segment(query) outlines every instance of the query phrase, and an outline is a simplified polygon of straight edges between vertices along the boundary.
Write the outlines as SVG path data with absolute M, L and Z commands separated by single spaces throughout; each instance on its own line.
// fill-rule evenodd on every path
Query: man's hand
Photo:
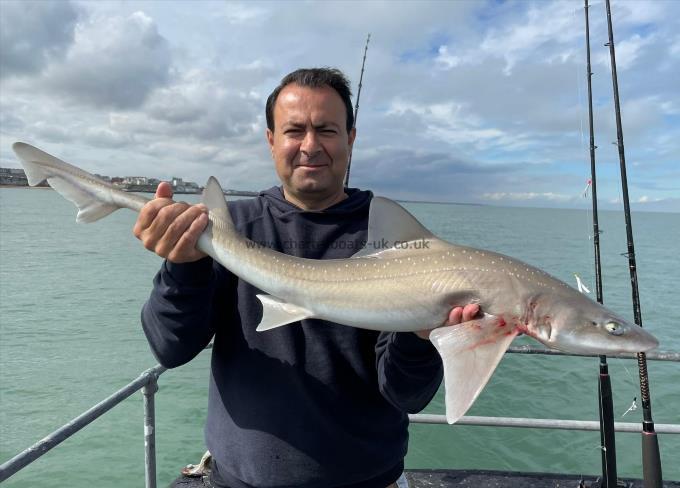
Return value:
M 455 325 L 475 319 L 480 314 L 480 308 L 478 304 L 469 304 L 464 307 L 455 307 L 450 311 L 448 319 L 442 326 L 446 326 Z M 430 333 L 433 329 L 424 330 L 413 332 L 422 339 L 428 340 Z
M 174 263 L 181 263 L 197 261 L 207 255 L 196 248 L 197 240 L 205 228 L 208 222 L 207 208 L 203 205 L 192 205 L 182 202 L 176 202 L 172 200 L 173 192 L 168 182 L 161 182 L 158 187 L 154 198 L 143 207 L 133 228 L 134 235 L 141 240 L 145 248 Z

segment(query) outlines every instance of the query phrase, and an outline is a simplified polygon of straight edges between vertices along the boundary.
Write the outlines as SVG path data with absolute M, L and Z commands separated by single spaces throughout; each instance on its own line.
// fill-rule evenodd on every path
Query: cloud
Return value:
M 185 137 L 189 136 L 198 139 L 216 141 L 222 139 L 248 135 L 254 132 L 264 132 L 264 125 L 262 119 L 262 101 L 258 94 L 239 88 L 236 80 L 243 76 L 247 76 L 250 68 L 246 68 L 230 74 L 204 70 L 192 70 L 182 75 L 176 82 L 153 93 L 146 104 L 143 119 L 138 129 L 143 129 L 147 123 L 159 125 L 155 131 Z
M 618 25 L 631 25 L 636 26 L 643 25 L 647 25 L 660 22 L 669 14 L 668 7 L 672 7 L 671 2 L 627 1 L 615 5 L 612 9 L 612 15 L 613 21 Z M 604 5 L 600 8 L 604 11 Z
M 231 24 L 251 24 L 269 16 L 271 12 L 263 7 L 244 4 L 239 4 L 235 2 L 232 2 L 224 4 L 223 9 L 219 10 L 213 14 L 213 17 L 217 19 L 222 19 Z
M 2 0 L 0 23 L 0 77 L 27 75 L 40 72 L 51 60 L 59 59 L 73 42 L 75 28 L 78 17 L 78 11 L 72 3 L 67 1 L 52 2 L 42 1 L 14 1 Z
M 24 126 L 22 120 L 14 115 L 9 111 L 5 109 L 1 104 L 0 107 L 0 127 L 2 131 L 17 132 L 21 130 Z
M 627 70 L 633 66 L 641 56 L 645 54 L 646 47 L 654 44 L 655 36 L 651 35 L 644 37 L 636 33 L 630 37 L 619 42 L 615 42 L 615 51 L 617 71 L 622 71 Z M 608 69 L 610 66 L 610 54 L 608 50 L 599 52 L 593 59 L 593 64 L 598 64 Z
M 487 56 L 497 56 L 505 59 L 505 66 L 503 71 L 507 76 L 511 73 L 517 63 L 528 58 L 534 58 L 542 55 L 546 52 L 550 52 L 550 59 L 559 59 L 563 62 L 572 57 L 573 49 L 564 46 L 582 34 L 573 28 L 575 8 L 574 4 L 569 2 L 543 2 L 539 4 L 530 5 L 525 13 L 501 28 L 491 29 L 480 46 L 480 51 Z
M 76 26 L 74 39 L 62 61 L 50 64 L 40 81 L 52 91 L 65 96 L 78 103 L 119 108 L 130 108 L 139 107 L 153 90 L 168 83 L 171 60 L 170 49 L 165 38 L 160 35 L 153 20 L 142 12 L 138 11 L 126 17 L 91 17 Z
M 673 41 L 669 43 L 668 47 L 668 51 L 670 55 L 676 58 L 680 58 L 680 36 Z
M 631 205 L 633 208 L 639 210 L 663 212 L 667 212 L 680 213 L 680 198 L 674 197 L 676 198 L 649 198 L 641 199 Z
M 544 200 L 555 202 L 571 202 L 576 200 L 576 196 L 550 192 L 544 192 L 540 193 L 534 192 L 496 192 L 494 193 L 486 193 L 482 195 L 483 199 L 494 201 L 502 201 L 506 200 L 513 201 Z
M 427 199 L 440 201 L 479 202 L 480 197 L 489 187 L 508 186 L 522 180 L 521 172 L 524 165 L 519 163 L 485 164 L 460 154 L 430 151 L 426 149 L 416 150 L 403 143 L 398 146 L 391 145 L 367 148 L 356 152 L 353 158 L 351 174 L 351 185 L 370 188 L 377 193 L 395 198 L 418 199 Z M 405 180 L 411 183 L 405 185 Z
M 448 46 L 443 45 L 438 47 L 438 54 L 435 59 L 435 63 L 444 69 L 450 69 L 454 68 L 458 66 L 463 62 L 460 56 L 450 54 Z
M 3 76 L 0 82 L 0 160 L 13 161 L 9 147 L 14 140 L 27 140 L 103 174 L 121 172 L 161 177 L 174 175 L 201 182 L 212 173 L 231 187 L 257 189 L 276 183 L 264 137 L 264 100 L 282 76 L 298 66 L 337 65 L 349 75 L 356 90 L 366 34 L 372 34 L 364 76 L 351 182 L 394 197 L 508 204 L 580 206 L 579 196 L 589 173 L 582 5 L 566 2 L 370 2 L 363 4 L 361 17 L 344 2 L 304 3 L 208 3 L 198 10 L 193 2 L 130 2 L 13 2 L 13 9 L 1 8 L 3 62 Z M 650 201 L 634 204 L 649 209 L 655 199 L 670 199 L 677 190 L 671 183 L 680 152 L 680 93 L 675 86 L 680 75 L 679 40 L 673 21 L 680 13 L 680 2 L 652 3 L 627 1 L 613 4 L 625 140 L 632 194 L 647 196 Z M 596 63 L 593 81 L 599 193 L 605 202 L 618 194 L 618 160 L 608 59 L 604 7 L 591 8 L 591 42 Z M 19 18 L 26 5 L 35 6 L 30 20 Z M 33 53 L 29 60 L 16 55 L 18 45 Z
M 416 103 L 395 99 L 386 113 L 387 119 L 404 117 L 409 118 L 416 117 L 418 125 L 424 129 L 424 136 L 443 141 L 451 145 L 471 144 L 477 149 L 490 147 L 496 145 L 503 145 L 508 151 L 520 144 L 520 137 L 510 140 L 502 130 L 492 127 L 485 127 L 482 121 L 472 113 L 462 104 L 452 101 L 441 103 L 422 105 Z

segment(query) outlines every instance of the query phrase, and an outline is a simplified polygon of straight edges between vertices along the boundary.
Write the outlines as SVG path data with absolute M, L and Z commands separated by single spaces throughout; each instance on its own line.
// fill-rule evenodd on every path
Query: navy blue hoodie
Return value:
M 214 459 L 214 482 L 230 487 L 381 488 L 395 481 L 401 473 L 408 440 L 408 412 L 416 412 L 425 407 L 439 388 L 442 376 L 441 361 L 433 345 L 411 333 L 382 333 L 311 319 L 263 332 L 254 331 L 263 315 L 256 288 L 239 279 L 209 257 L 194 263 L 174 264 L 166 261 L 154 281 L 154 289 L 142 312 L 143 327 L 154 354 L 163 365 L 174 368 L 191 360 L 214 338 L 205 439 Z M 350 258 L 366 241 L 371 192 L 347 189 L 348 198 L 321 212 L 303 211 L 284 199 L 281 187 L 262 192 L 257 198 L 230 202 L 228 208 L 239 232 L 254 241 L 288 254 L 313 259 Z

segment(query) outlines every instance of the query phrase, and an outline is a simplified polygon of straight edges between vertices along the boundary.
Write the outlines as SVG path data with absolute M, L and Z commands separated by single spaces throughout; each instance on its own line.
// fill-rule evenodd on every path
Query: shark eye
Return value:
M 605 327 L 608 332 L 613 335 L 621 335 L 625 332 L 624 331 L 623 327 L 619 324 L 615 322 L 609 322 L 605 324 Z

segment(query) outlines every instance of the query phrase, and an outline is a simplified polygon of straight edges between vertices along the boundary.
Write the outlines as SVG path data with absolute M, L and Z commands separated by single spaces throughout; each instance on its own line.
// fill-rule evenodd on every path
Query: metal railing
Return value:
M 565 430 L 596 431 L 601 430 L 599 421 L 564 420 L 558 419 L 525 418 L 507 417 L 465 416 L 457 421 L 455 425 L 467 425 L 524 428 L 535 428 Z M 410 414 L 409 420 L 416 423 L 435 424 L 447 424 L 446 415 L 426 414 Z M 642 423 L 620 422 L 614 422 L 616 432 L 635 433 L 642 433 Z M 655 424 L 656 433 L 673 434 L 680 434 L 680 424 Z
M 156 365 L 140 374 L 139 377 L 50 434 L 7 461 L 0 466 L 0 483 L 36 460 L 61 443 L 141 389 L 144 396 L 144 431 L 146 472 L 145 470 L 146 488 L 156 488 L 155 455 L 155 419 L 154 396 L 158 389 L 157 378 L 168 369 L 160 365 Z
M 0 467 L 0 482 L 4 481 L 76 433 L 138 391 L 142 391 L 144 400 L 145 488 L 156 488 L 155 417 L 155 394 L 158 390 L 158 377 L 168 369 L 160 365 L 156 365 L 140 374 L 140 376 L 102 401 L 4 463 Z M 599 421 L 498 417 L 464 416 L 453 425 L 465 425 L 593 431 L 598 431 L 600 427 Z M 508 349 L 509 353 L 556 355 L 574 356 L 575 355 L 531 346 L 521 346 Z M 415 414 L 409 416 L 410 422 L 430 424 L 447 424 L 445 415 Z M 647 360 L 680 362 L 680 353 L 662 351 L 647 353 Z M 642 426 L 638 423 L 615 422 L 615 430 L 619 432 L 642 432 Z M 680 424 L 655 424 L 656 432 L 666 434 L 680 434 Z M 635 354 L 608 355 L 609 358 L 636 359 Z M 206 349 L 212 348 L 210 344 Z

